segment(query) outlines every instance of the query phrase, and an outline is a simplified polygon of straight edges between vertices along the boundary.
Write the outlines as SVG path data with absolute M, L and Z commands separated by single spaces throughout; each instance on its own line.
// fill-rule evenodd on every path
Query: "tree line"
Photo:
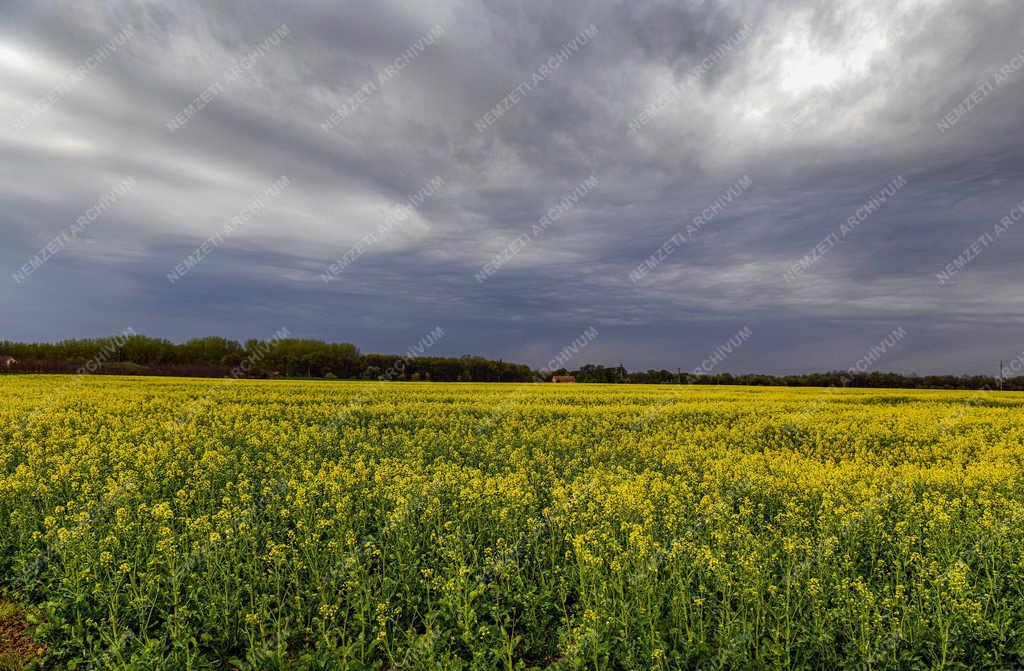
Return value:
M 997 376 L 974 375 L 906 375 L 890 372 L 853 372 L 842 370 L 813 373 L 777 376 L 765 374 L 734 374 L 726 372 L 716 374 L 696 375 L 682 371 L 673 372 L 665 369 L 628 372 L 621 364 L 615 367 L 587 364 L 575 370 L 562 369 L 554 371 L 553 375 L 570 375 L 575 377 L 577 382 L 590 383 L 683 384 L 813 387 L 896 388 L 920 389 L 991 390 L 1024 391 L 1024 376 L 1004 377 L 1001 381 Z
M 686 372 L 666 370 L 629 371 L 624 367 L 586 364 L 575 370 L 535 371 L 530 366 L 476 356 L 442 357 L 371 353 L 363 354 L 354 344 L 290 338 L 238 341 L 220 337 L 205 337 L 178 343 L 131 333 L 106 338 L 65 340 L 53 343 L 24 343 L 0 341 L 0 356 L 13 356 L 16 362 L 0 368 L 1 373 L 81 373 L 167 375 L 205 377 L 270 377 L 461 382 L 549 382 L 553 375 L 572 375 L 579 383 L 650 384 L 695 384 L 760 386 L 890 388 L 1024 391 L 1024 376 L 998 378 L 994 376 L 906 375 L 889 372 L 853 372 L 840 370 L 784 376 L 720 373 L 696 376 Z
M 269 377 L 456 381 L 523 382 L 532 380 L 535 374 L 529 366 L 467 355 L 460 357 L 435 357 L 372 353 L 362 354 L 356 345 L 306 339 L 284 338 L 267 341 L 251 339 L 243 343 L 220 337 L 197 338 L 181 343 L 131 333 L 107 338 L 66 340 L 53 343 L 23 343 L 0 341 L 0 354 L 14 357 L 16 362 L 0 371 L 32 373 L 77 373 L 174 375 L 204 377 Z

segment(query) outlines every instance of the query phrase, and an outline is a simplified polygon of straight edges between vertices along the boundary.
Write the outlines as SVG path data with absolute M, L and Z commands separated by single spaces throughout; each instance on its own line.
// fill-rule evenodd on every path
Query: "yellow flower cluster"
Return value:
M 46 615 L 38 631 L 52 665 L 89 668 L 628 668 L 1009 668 L 1019 663 L 1024 638 L 1024 395 L 1013 393 L 668 386 L 537 385 L 236 381 L 87 377 L 65 386 L 59 377 L 1 376 L 0 386 L 0 589 L 15 590 L 36 602 Z M 209 397 L 202 410 L 182 418 L 181 410 Z

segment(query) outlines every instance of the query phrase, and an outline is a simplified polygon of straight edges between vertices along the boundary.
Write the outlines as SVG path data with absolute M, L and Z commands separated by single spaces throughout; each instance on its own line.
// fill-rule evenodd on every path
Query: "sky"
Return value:
M 570 348 L 569 368 L 588 363 L 691 370 L 714 356 L 713 371 L 789 373 L 852 367 L 909 373 L 991 373 L 1024 353 L 1024 57 L 1024 8 L 1018 0 L 834 0 L 610 1 L 234 2 L 2 0 L 0 21 L 0 339 L 44 341 L 135 332 L 179 341 L 204 335 L 268 339 L 283 327 L 296 336 L 355 343 L 364 351 L 405 352 L 438 326 L 444 331 L 430 355 L 477 354 L 540 366 Z

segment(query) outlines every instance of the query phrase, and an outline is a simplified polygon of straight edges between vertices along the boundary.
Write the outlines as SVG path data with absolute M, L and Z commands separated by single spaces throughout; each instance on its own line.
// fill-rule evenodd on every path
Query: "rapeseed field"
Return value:
M 0 376 L 0 589 L 39 612 L 36 638 L 46 667 L 94 669 L 864 669 L 1021 668 L 1024 650 L 1024 395 L 1012 393 L 721 387 L 233 381 L 100 377 Z

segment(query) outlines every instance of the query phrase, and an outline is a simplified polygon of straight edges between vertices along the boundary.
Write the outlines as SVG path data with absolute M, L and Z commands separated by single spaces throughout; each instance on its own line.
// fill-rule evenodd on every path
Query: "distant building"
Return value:
M 575 383 L 576 381 L 575 376 L 567 375 L 563 375 L 559 376 L 552 376 L 552 383 Z
M 0 355 L 0 367 L 5 369 L 18 362 L 14 357 L 7 355 Z

